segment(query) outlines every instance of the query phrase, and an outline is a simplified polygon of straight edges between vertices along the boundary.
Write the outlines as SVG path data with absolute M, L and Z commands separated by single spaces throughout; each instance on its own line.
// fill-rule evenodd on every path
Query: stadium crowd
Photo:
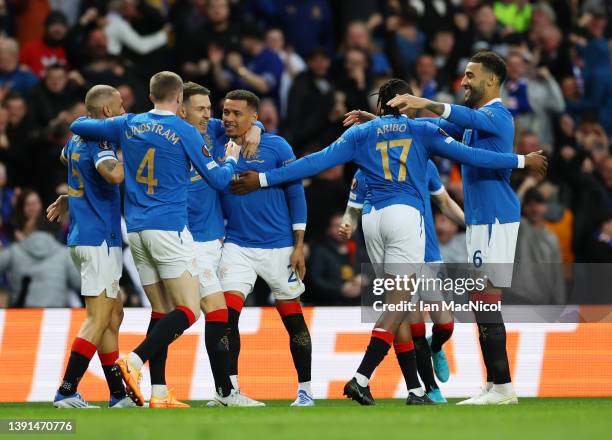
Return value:
M 515 152 L 523 154 L 543 149 L 552 163 L 545 179 L 516 170 L 511 181 L 524 205 L 516 261 L 564 264 L 551 289 L 534 289 L 552 302 L 572 301 L 569 293 L 558 294 L 573 278 L 572 263 L 612 262 L 612 85 L 610 3 L 603 0 L 496 1 L 474 0 L 74 0 L 0 0 L 0 271 L 3 275 L 0 306 L 54 306 L 79 305 L 78 296 L 67 294 L 78 285 L 78 275 L 64 246 L 68 225 L 51 225 L 44 216 L 45 207 L 66 190 L 66 169 L 59 161 L 59 153 L 70 136 L 69 123 L 86 112 L 83 100 L 87 88 L 99 83 L 109 84 L 121 91 L 126 112 L 148 111 L 147 83 L 151 75 L 162 68 L 210 88 L 214 117 L 227 90 L 246 88 L 263 98 L 259 116 L 267 131 L 281 134 L 289 141 L 298 157 L 323 148 L 342 133 L 344 113 L 355 108 L 376 113 L 374 90 L 391 77 L 407 78 L 418 95 L 439 101 L 462 103 L 461 77 L 468 57 L 479 49 L 493 49 L 505 58 L 509 75 L 503 87 L 503 101 L 515 117 Z M 368 262 L 362 238 L 343 242 L 337 234 L 355 168 L 350 165 L 333 168 L 305 183 L 308 206 L 307 240 L 310 254 L 305 302 L 317 305 L 359 304 L 361 262 Z M 463 230 L 438 212 L 435 225 L 446 263 L 467 261 Z M 446 159 L 436 162 L 448 192 L 461 204 L 463 198 L 460 168 Z M 127 249 L 122 283 L 127 305 L 141 305 L 138 277 Z M 257 285 L 252 304 L 267 305 L 269 296 L 265 286 Z

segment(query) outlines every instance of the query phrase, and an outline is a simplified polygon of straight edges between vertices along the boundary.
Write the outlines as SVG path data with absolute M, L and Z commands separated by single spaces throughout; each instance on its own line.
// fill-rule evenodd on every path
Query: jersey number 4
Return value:
M 147 185 L 147 194 L 154 194 L 155 190 L 155 186 L 157 186 L 158 182 L 154 176 L 155 148 L 149 148 L 146 153 L 138 167 L 136 175 L 136 181 Z M 146 176 L 143 176 L 144 169 L 147 168 Z
M 395 140 L 378 142 L 376 145 L 376 149 L 381 152 L 382 164 L 384 173 L 384 177 L 386 180 L 393 181 L 393 177 L 390 168 L 389 149 L 400 147 L 402 148 L 399 158 L 399 170 L 396 181 L 401 182 L 405 181 L 407 172 L 406 167 L 406 162 L 412 141 L 412 138 L 404 138 Z

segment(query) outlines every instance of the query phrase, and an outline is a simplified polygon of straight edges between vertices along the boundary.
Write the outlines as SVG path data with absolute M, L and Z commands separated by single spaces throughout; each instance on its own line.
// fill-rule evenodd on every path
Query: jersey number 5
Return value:
M 154 194 L 154 190 L 158 183 L 157 179 L 155 179 L 154 174 L 155 148 L 149 148 L 146 153 L 137 170 L 136 177 L 136 181 L 147 185 L 147 194 Z M 143 176 L 143 173 L 146 166 L 147 170 L 146 176 Z
M 69 188 L 68 195 L 74 197 L 82 197 L 84 193 L 84 183 L 81 175 L 79 171 L 76 166 L 76 165 L 80 159 L 80 153 L 72 153 L 70 156 L 70 161 L 71 175 L 77 179 L 78 184 L 76 188 L 69 184 Z
M 406 162 L 412 141 L 411 137 L 402 139 L 397 139 L 389 141 L 384 141 L 376 143 L 376 149 L 381 152 L 382 163 L 385 180 L 393 181 L 393 177 L 390 169 L 389 152 L 389 148 L 403 147 L 399 157 L 399 171 L 397 177 L 397 182 L 402 182 L 406 180 Z

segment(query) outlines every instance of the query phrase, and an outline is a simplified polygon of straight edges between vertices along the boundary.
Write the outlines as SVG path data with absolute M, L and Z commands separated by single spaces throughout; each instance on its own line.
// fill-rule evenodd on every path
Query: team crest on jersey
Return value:
M 202 153 L 207 157 L 211 157 L 211 155 L 207 147 L 205 146 L 207 145 L 203 145 L 202 148 Z
M 112 149 L 112 145 L 111 145 L 106 141 L 101 141 L 99 144 L 99 148 L 103 150 L 110 150 Z

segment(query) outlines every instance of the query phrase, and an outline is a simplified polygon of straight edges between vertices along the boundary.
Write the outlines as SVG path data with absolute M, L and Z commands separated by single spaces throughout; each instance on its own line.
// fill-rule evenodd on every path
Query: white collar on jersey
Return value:
M 159 115 L 164 115 L 168 116 L 172 115 L 176 116 L 176 114 L 170 111 L 166 110 L 157 109 L 153 109 L 148 112 L 151 113 Z
M 490 105 L 494 103 L 499 102 L 501 103 L 502 102 L 501 98 L 495 98 L 491 100 L 483 105 L 483 107 L 486 106 Z

